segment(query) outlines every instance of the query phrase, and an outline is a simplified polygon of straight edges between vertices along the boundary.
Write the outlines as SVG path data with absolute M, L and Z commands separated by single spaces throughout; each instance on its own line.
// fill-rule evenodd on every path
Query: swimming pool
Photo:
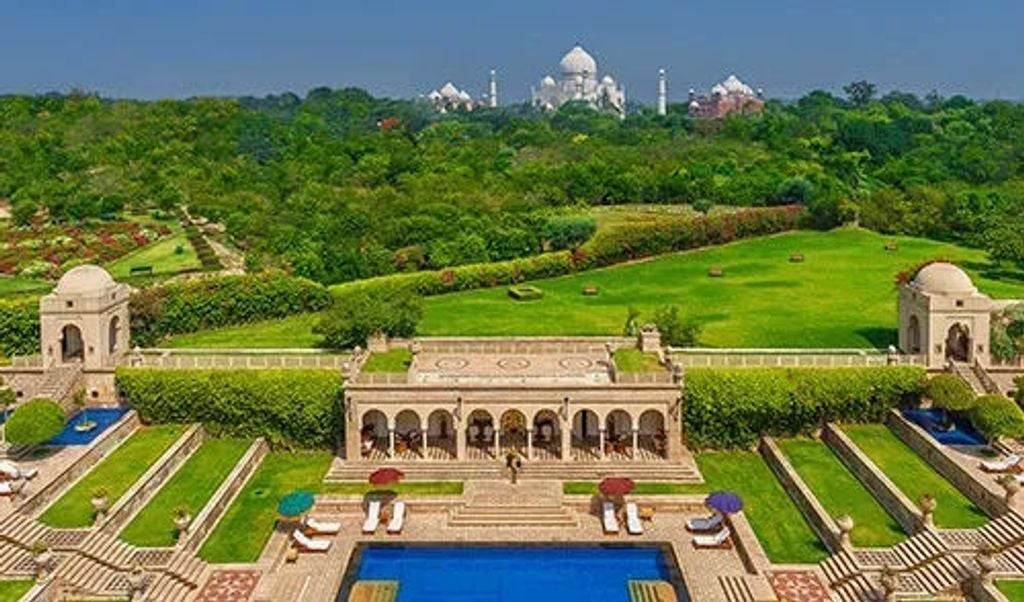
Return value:
M 117 407 L 113 408 L 92 408 L 76 412 L 67 422 L 61 433 L 46 443 L 49 445 L 60 446 L 86 445 L 90 443 L 97 437 L 129 411 L 127 407 Z M 78 432 L 74 430 L 75 425 L 80 423 L 84 418 L 97 423 L 96 428 L 86 432 Z
M 360 544 L 353 553 L 338 599 L 346 602 L 349 588 L 356 580 L 394 580 L 399 582 L 398 602 L 472 601 L 477 602 L 539 602 L 547 600 L 570 602 L 629 602 L 628 580 L 661 580 L 673 583 L 680 601 L 687 599 L 674 554 L 669 546 L 661 545 L 512 544 L 508 545 L 478 544 Z
M 921 427 L 940 443 L 947 445 L 987 445 L 985 437 L 975 431 L 969 423 L 961 419 L 955 418 L 949 421 L 944 410 L 936 408 L 903 409 L 903 416 Z M 943 425 L 947 425 L 952 428 L 943 428 Z

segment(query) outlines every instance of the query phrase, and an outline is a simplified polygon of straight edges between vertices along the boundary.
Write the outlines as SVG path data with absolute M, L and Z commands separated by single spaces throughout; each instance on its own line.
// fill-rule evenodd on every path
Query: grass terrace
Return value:
M 851 533 L 852 544 L 859 547 L 886 547 L 894 545 L 905 539 L 906 535 L 898 524 L 822 441 L 808 439 L 779 440 L 779 446 L 797 472 L 831 516 L 836 518 L 845 514 L 853 518 L 855 527 Z
M 934 517 L 936 525 L 943 528 L 971 528 L 983 525 L 987 520 L 986 515 L 902 441 L 884 425 L 851 425 L 843 428 L 854 442 L 892 481 L 915 505 L 924 493 L 932 494 L 938 502 Z
M 106 489 L 110 507 L 137 481 L 184 432 L 185 426 L 171 424 L 145 427 L 141 428 L 110 453 L 40 516 L 40 521 L 54 528 L 82 528 L 91 526 L 94 521 L 94 511 L 90 501 L 94 492 L 99 488 Z
M 380 353 L 371 353 L 361 368 L 361 372 L 374 373 L 404 373 L 408 371 L 412 361 L 412 355 L 409 349 L 405 348 L 399 348 Z
M 204 442 L 125 528 L 119 536 L 125 541 L 141 547 L 172 547 L 176 541 L 176 531 L 173 524 L 172 513 L 179 507 L 187 508 L 191 516 L 195 518 L 250 445 L 250 441 L 237 439 L 209 439 Z
M 1020 580 L 997 580 L 996 583 L 997 588 L 1006 598 L 1012 602 L 1024 602 L 1024 581 Z
M 6 299 L 12 296 L 46 292 L 50 291 L 53 287 L 53 283 L 47 281 L 42 279 L 30 278 L 19 276 L 5 276 L 0 276 L 0 298 Z
M 33 586 L 35 582 L 31 580 L 21 579 L 12 580 L 4 579 L 0 581 L 0 602 L 18 602 Z
M 115 279 L 123 280 L 129 278 L 133 267 L 151 267 L 153 275 L 165 275 L 176 274 L 185 270 L 199 269 L 201 264 L 194 249 L 183 232 L 175 225 L 176 233 L 166 238 L 157 241 L 117 259 L 105 266 Z
M 651 353 L 644 353 L 635 348 L 622 348 L 615 351 L 613 357 L 617 370 L 621 372 L 631 373 L 664 371 L 664 367 L 660 363 L 657 354 Z
M 317 348 L 322 345 L 323 337 L 313 333 L 313 329 L 320 319 L 320 314 L 316 313 L 300 314 L 277 320 L 260 321 L 236 326 L 208 329 L 198 332 L 174 336 L 160 345 L 172 348 L 206 348 L 229 349 L 249 348 L 268 349 L 293 348 Z

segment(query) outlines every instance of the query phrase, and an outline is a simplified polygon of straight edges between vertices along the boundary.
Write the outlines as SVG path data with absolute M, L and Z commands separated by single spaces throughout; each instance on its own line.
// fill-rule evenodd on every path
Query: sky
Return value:
M 577 40 L 596 56 L 601 74 L 610 73 L 625 86 L 628 98 L 650 104 L 655 100 L 658 67 L 668 70 L 670 103 L 684 100 L 689 87 L 703 92 L 732 72 L 770 97 L 793 98 L 818 88 L 837 92 L 849 81 L 867 78 L 884 92 L 894 88 L 924 94 L 934 89 L 945 95 L 961 93 L 977 98 L 1024 99 L 1024 3 L 1020 0 L 661 0 L 578 1 L 542 0 L 373 0 L 0 0 L 0 93 L 36 93 L 79 88 L 109 97 L 154 98 L 218 95 L 261 95 L 291 91 L 300 94 L 318 86 L 363 88 L 378 96 L 413 97 L 451 81 L 476 96 L 486 91 L 489 69 L 497 69 L 502 102 L 526 101 L 533 86 L 546 74 L 557 76 L 558 60 Z

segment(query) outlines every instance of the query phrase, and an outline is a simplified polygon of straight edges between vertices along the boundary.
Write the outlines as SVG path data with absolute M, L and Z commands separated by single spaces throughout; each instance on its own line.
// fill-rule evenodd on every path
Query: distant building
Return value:
M 425 96 L 426 100 L 439 112 L 444 113 L 455 110 L 461 109 L 471 111 L 476 107 L 476 104 L 471 96 L 463 90 L 459 89 L 450 82 L 448 82 L 439 89 L 432 91 Z
M 542 79 L 538 88 L 532 89 L 532 101 L 534 106 L 546 110 L 555 110 L 567 102 L 583 101 L 600 110 L 610 110 L 624 117 L 626 108 L 625 90 L 618 85 L 613 77 L 607 74 L 598 79 L 598 67 L 595 59 L 577 43 L 561 60 L 559 66 L 561 76 L 558 81 L 549 75 Z
M 712 87 L 710 95 L 698 96 L 695 91 L 691 89 L 689 95 L 689 114 L 694 117 L 709 118 L 718 118 L 733 113 L 760 113 L 764 109 L 763 90 L 759 89 L 755 92 L 752 88 L 741 81 L 734 75 L 730 75 L 726 80 Z

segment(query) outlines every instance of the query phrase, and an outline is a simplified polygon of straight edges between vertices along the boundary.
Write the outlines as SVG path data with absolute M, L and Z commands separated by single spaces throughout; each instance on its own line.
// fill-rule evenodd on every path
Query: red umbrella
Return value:
M 400 481 L 404 476 L 403 472 L 394 468 L 380 468 L 373 472 L 369 477 L 369 482 L 371 485 L 378 486 L 386 485 Z
M 606 477 L 599 483 L 599 491 L 606 496 L 623 496 L 628 494 L 633 491 L 635 484 L 633 480 L 623 477 Z

